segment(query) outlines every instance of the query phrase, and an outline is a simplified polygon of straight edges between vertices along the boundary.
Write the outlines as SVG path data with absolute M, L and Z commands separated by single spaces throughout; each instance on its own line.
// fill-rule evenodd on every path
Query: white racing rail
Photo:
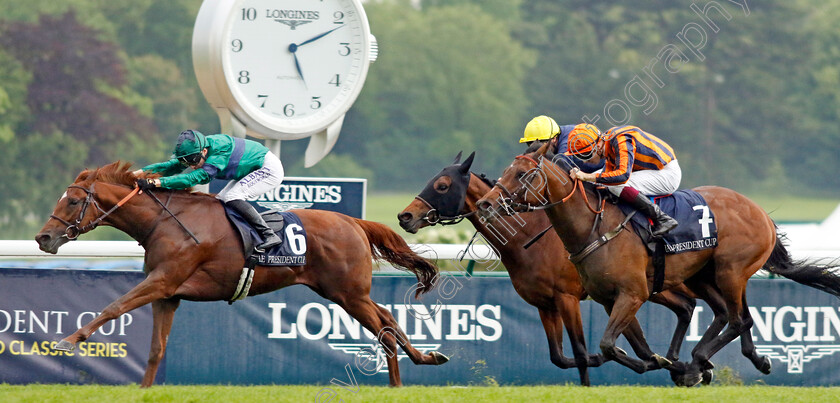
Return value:
M 144 254 L 144 249 L 134 241 L 74 241 L 63 245 L 55 255 L 50 254 L 40 251 L 37 244 L 34 240 L 8 240 L 0 242 L 0 267 L 3 259 L 66 258 L 142 258 Z M 480 261 L 478 262 L 498 260 L 497 256 L 489 245 L 476 243 L 471 245 L 465 256 L 466 244 L 414 244 L 410 245 L 414 251 L 429 259 L 446 260 L 462 259 Z M 792 242 L 788 249 L 794 259 L 813 259 L 827 261 L 840 259 L 840 242 L 835 246 L 817 245 L 811 248 L 801 242 Z

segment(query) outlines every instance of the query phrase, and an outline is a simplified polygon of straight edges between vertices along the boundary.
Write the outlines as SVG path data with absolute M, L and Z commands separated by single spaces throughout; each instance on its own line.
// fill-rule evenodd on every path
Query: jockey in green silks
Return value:
M 216 196 L 248 221 L 263 236 L 263 243 L 257 246 L 258 249 L 267 250 L 283 242 L 266 223 L 262 217 L 246 199 L 255 198 L 279 186 L 284 179 L 284 170 L 281 161 L 268 148 L 257 142 L 222 134 L 205 136 L 197 130 L 186 130 L 179 134 L 172 158 L 168 161 L 149 165 L 134 173 L 139 174 L 143 172 L 160 173 L 162 177 L 154 179 L 137 179 L 138 187 L 144 190 L 159 187 L 169 189 L 185 189 L 196 185 L 209 183 L 213 179 L 231 180 Z M 189 172 L 183 172 L 188 167 L 194 168 Z

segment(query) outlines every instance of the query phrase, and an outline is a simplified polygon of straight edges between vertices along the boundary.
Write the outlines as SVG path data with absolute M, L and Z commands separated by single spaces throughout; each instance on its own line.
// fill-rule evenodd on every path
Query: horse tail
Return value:
M 763 268 L 774 274 L 778 274 L 802 284 L 818 289 L 836 296 L 840 298 L 840 276 L 835 272 L 831 266 L 827 265 L 818 264 L 804 260 L 794 261 L 787 250 L 783 242 L 785 235 L 777 234 L 776 244 L 768 260 L 764 265 Z
M 430 261 L 422 257 L 409 248 L 405 240 L 387 226 L 383 224 L 359 219 L 355 219 L 356 223 L 363 229 L 367 237 L 373 257 L 379 260 L 385 260 L 399 268 L 409 271 L 415 274 L 421 287 L 417 289 L 415 297 L 428 292 L 433 288 L 439 269 Z

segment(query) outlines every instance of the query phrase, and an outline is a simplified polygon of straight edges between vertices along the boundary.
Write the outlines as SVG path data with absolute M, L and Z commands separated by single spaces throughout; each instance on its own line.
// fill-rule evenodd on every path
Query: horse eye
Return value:
M 79 204 L 80 202 L 79 200 L 75 199 L 70 199 L 69 201 L 69 205 L 74 206 Z
M 448 185 L 444 184 L 439 184 L 437 190 L 440 191 L 444 191 L 448 189 Z
M 517 179 L 521 179 L 523 176 L 524 178 L 525 172 L 519 171 L 521 172 L 517 172 L 515 176 Z

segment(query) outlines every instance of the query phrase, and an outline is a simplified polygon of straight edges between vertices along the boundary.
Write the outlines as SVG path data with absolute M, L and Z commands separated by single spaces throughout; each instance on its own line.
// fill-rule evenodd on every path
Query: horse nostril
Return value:
M 50 235 L 46 234 L 40 234 L 35 237 L 36 242 L 40 245 L 42 245 L 50 240 Z
M 398 220 L 403 223 L 410 221 L 413 217 L 412 213 L 408 212 L 403 212 L 399 214 L 398 215 Z

